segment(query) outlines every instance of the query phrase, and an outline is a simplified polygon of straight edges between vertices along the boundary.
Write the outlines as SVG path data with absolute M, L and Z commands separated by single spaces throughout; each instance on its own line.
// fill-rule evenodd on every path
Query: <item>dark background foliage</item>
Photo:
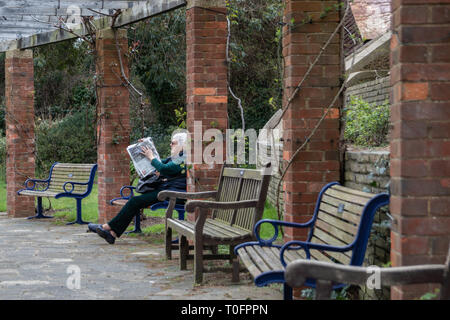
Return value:
M 95 71 L 94 56 L 89 46 L 81 40 L 72 40 L 34 48 L 37 172 L 44 174 L 54 161 L 81 162 L 96 162 L 95 120 L 95 92 L 94 81 Z M 161 155 L 166 157 L 169 153 L 170 133 L 182 123 L 185 115 L 186 65 L 185 8 L 180 9 L 140 22 L 128 27 L 131 80 L 137 89 L 143 93 L 143 107 L 135 95 L 130 99 L 132 131 L 130 141 L 134 141 L 143 136 L 152 136 Z M 282 94 L 282 65 L 280 47 L 282 6 L 283 0 L 229 0 L 228 13 L 231 23 L 230 56 L 230 86 L 238 97 L 242 100 L 247 128 L 260 129 L 280 106 Z M 0 54 L 0 137 L 4 143 L 4 54 Z M 230 94 L 228 110 L 231 128 L 241 128 L 241 119 L 236 100 Z

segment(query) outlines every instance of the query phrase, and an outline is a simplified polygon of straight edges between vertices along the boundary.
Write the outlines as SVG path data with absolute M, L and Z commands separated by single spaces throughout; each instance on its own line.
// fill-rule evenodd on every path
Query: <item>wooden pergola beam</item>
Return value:
M 87 34 L 82 24 L 72 28 L 73 33 L 68 32 L 58 28 L 52 31 L 37 33 L 43 29 L 44 24 L 36 21 L 35 24 L 30 24 L 30 30 L 36 30 L 32 34 L 24 36 L 16 40 L 4 41 L 0 41 L 0 52 L 3 52 L 16 49 L 23 49 L 35 47 L 51 43 L 72 39 L 78 37 L 74 34 L 81 35 Z M 114 27 L 122 27 L 137 22 L 141 20 L 167 12 L 186 5 L 186 0 L 155 0 L 151 1 L 127 1 L 131 7 L 123 10 L 114 23 Z M 108 16 L 102 16 L 92 22 L 98 30 L 111 27 L 112 18 Z M 100 1 L 84 1 L 84 4 L 88 2 L 92 3 L 96 2 L 105 4 L 109 2 L 112 7 L 114 3 L 121 3 L 126 1 L 98 0 Z M 4 29 L 0 24 L 0 39 L 12 33 Z M 46 16 L 43 9 L 37 12 L 33 14 Z M 2 19 L 1 9 L 8 9 L 4 6 L 0 8 L 0 22 Z M 90 11 L 85 15 L 96 16 L 94 12 Z M 61 1 L 61 3 L 76 3 L 76 1 Z M 25 0 L 25 1 L 38 3 L 39 1 Z M 66 10 L 62 16 L 68 16 Z M 8 20 L 8 15 L 4 17 Z M 113 13 L 113 10 L 107 12 Z M 41 3 L 41 7 L 45 5 Z M 50 16 L 56 14 L 48 14 Z M 0 0 L 0 5 L 3 3 Z M 17 14 L 10 13 L 17 16 Z

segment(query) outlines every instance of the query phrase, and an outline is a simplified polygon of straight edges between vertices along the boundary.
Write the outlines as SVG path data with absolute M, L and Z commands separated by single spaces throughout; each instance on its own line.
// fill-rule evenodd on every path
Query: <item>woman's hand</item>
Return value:
M 146 156 L 151 162 L 155 157 L 151 149 L 145 146 L 142 147 L 142 151 L 141 153 L 145 156 Z

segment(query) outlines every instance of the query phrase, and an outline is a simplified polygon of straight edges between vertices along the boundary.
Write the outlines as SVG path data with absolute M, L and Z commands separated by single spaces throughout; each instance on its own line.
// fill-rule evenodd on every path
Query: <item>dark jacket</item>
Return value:
M 160 190 L 170 190 L 182 192 L 186 192 L 187 185 L 186 184 L 186 170 L 184 162 L 180 164 L 174 163 L 171 157 L 159 161 L 155 158 L 151 162 L 155 169 L 159 172 L 163 178 L 167 178 L 168 180 L 167 182 L 163 182 L 158 188 Z

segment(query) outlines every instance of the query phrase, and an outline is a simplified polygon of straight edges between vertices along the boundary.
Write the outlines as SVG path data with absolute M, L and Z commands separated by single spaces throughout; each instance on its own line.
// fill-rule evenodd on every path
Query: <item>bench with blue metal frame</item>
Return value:
M 85 224 L 89 223 L 82 220 L 82 208 L 81 201 L 91 193 L 95 175 L 97 168 L 97 164 L 83 164 L 61 163 L 55 162 L 50 169 L 49 176 L 46 180 L 40 179 L 27 179 L 24 184 L 25 188 L 18 191 L 18 195 L 25 196 L 32 196 L 37 197 L 37 215 L 28 218 L 31 219 L 53 218 L 54 217 L 44 215 L 42 205 L 42 197 L 51 197 L 57 199 L 65 197 L 76 199 L 76 221 L 67 224 Z
M 134 190 L 137 188 L 133 186 L 123 186 L 120 190 L 120 197 L 110 200 L 110 204 L 113 205 L 122 206 L 126 204 L 126 202 L 134 196 Z M 140 226 L 141 216 L 143 210 L 141 210 L 141 214 L 136 215 L 134 219 L 134 230 L 128 232 L 126 233 L 143 233 Z M 185 209 L 184 204 L 179 203 L 175 205 L 174 210 L 178 211 L 178 219 L 184 220 L 185 216 Z M 169 201 L 162 201 L 154 204 L 149 207 L 153 211 L 160 209 L 167 209 L 169 205 Z M 124 190 L 129 190 L 129 195 L 124 195 Z M 175 244 L 178 241 L 174 241 Z
M 256 235 L 257 241 L 243 243 L 235 248 L 235 252 L 253 277 L 256 285 L 261 287 L 273 283 L 282 283 L 284 287 L 284 299 L 292 299 L 292 288 L 285 283 L 285 270 L 287 263 L 300 259 L 309 259 L 355 266 L 362 266 L 375 213 L 381 207 L 389 204 L 389 197 L 388 193 L 373 194 L 359 191 L 342 186 L 337 181 L 326 185 L 319 194 L 313 216 L 307 223 L 293 223 L 268 219 L 259 221 L 255 226 L 254 231 Z M 306 241 L 290 241 L 284 244 L 276 243 L 280 227 L 301 228 L 309 228 L 309 233 Z M 263 223 L 270 223 L 274 229 L 274 236 L 270 239 L 261 239 L 258 230 Z M 314 288 L 316 282 L 307 280 L 305 285 Z M 346 284 L 334 284 L 334 289 L 342 287 Z

